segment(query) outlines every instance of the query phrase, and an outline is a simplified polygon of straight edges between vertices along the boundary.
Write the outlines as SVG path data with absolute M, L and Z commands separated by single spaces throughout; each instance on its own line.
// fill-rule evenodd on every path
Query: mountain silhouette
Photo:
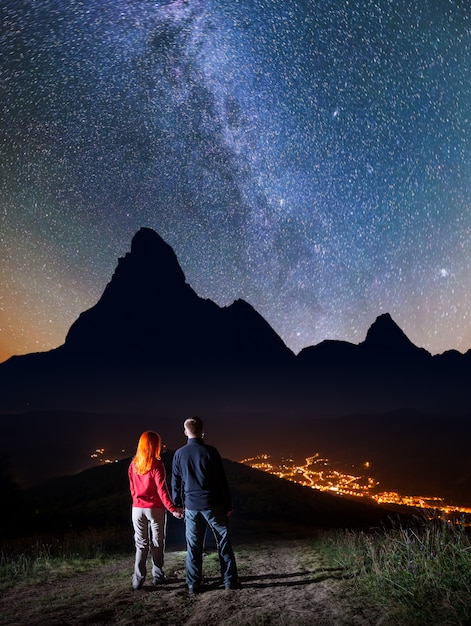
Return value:
M 298 358 L 307 364 L 313 365 L 333 364 L 337 367 L 344 368 L 353 366 L 355 369 L 369 367 L 374 368 L 395 365 L 407 369 L 412 363 L 425 365 L 431 361 L 432 357 L 428 351 L 413 344 L 394 321 L 388 312 L 377 317 L 367 332 L 365 340 L 357 345 L 342 341 L 326 340 L 317 345 L 306 348 L 301 351 Z
M 424 349 L 415 346 L 393 320 L 389 313 L 385 313 L 377 318 L 373 325 L 368 330 L 365 341 L 359 345 L 363 353 L 372 357 L 376 356 L 383 359 L 386 354 L 388 359 L 399 359 L 405 361 L 428 358 L 431 354 Z
M 180 415 L 197 409 L 249 420 L 291 415 L 297 418 L 342 414 L 360 411 L 378 412 L 411 408 L 433 412 L 470 413 L 471 405 L 467 388 L 471 366 L 471 351 L 463 355 L 454 351 L 436 357 L 413 344 L 388 313 L 378 316 L 359 345 L 329 339 L 294 355 L 262 316 L 248 302 L 237 300 L 225 308 L 198 296 L 186 280 L 173 249 L 151 228 L 142 228 L 133 237 L 130 251 L 120 258 L 114 274 L 98 302 L 73 323 L 62 346 L 48 352 L 15 357 L 0 365 L 0 412 L 63 409 L 108 412 L 128 409 L 143 413 L 160 411 Z
M 263 386 L 267 389 L 286 372 L 295 361 L 295 356 L 261 315 L 248 303 L 239 299 L 229 306 L 221 307 L 210 300 L 199 297 L 187 282 L 172 248 L 153 229 L 141 228 L 133 238 L 130 252 L 120 259 L 111 280 L 97 303 L 79 316 L 70 328 L 63 345 L 51 351 L 15 357 L 0 365 L 1 410 L 63 409 L 112 410 L 130 406 L 144 412 L 153 411 L 158 406 L 182 404 L 190 410 L 196 399 L 237 396 L 236 402 L 244 404 L 256 402 L 254 397 Z
M 231 306 L 221 308 L 212 301 L 200 298 L 188 284 L 172 248 L 154 231 L 143 227 L 133 238 L 130 253 L 120 260 L 114 275 L 97 304 L 82 314 L 71 327 L 61 350 L 71 358 L 80 357 L 107 360 L 118 358 L 137 359 L 141 365 L 155 364 L 166 367 L 171 363 L 217 368 L 224 367 L 248 367 L 286 360 L 295 357 L 265 320 L 246 302 L 237 299 Z

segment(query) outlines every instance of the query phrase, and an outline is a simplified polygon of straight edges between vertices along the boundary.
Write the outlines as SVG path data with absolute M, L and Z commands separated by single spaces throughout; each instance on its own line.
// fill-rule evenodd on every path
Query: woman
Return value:
M 152 573 L 154 585 L 164 581 L 163 565 L 166 529 L 166 508 L 178 519 L 183 518 L 183 509 L 175 506 L 172 501 L 166 483 L 166 474 L 164 465 L 160 458 L 161 440 L 160 435 L 152 431 L 145 431 L 140 437 L 136 453 L 129 467 L 128 473 L 132 498 L 132 519 L 136 549 L 135 564 L 132 580 L 133 590 L 141 589 L 144 583 L 146 575 L 146 565 L 149 548 L 152 556 Z

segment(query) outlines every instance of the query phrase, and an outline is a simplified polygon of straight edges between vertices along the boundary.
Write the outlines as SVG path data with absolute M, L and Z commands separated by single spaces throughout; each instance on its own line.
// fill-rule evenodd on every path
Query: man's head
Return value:
M 197 416 L 186 419 L 184 423 L 184 432 L 187 437 L 192 438 L 202 438 L 204 429 L 202 420 Z

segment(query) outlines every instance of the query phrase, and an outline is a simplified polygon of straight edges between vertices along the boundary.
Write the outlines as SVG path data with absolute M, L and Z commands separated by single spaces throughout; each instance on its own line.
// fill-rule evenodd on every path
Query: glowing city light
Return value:
M 282 458 L 278 464 L 267 454 L 262 454 L 241 460 L 240 462 L 251 467 L 320 491 L 326 491 L 340 496 L 368 498 L 382 505 L 386 504 L 411 507 L 427 510 L 439 511 L 447 515 L 453 515 L 460 514 L 467 515 L 471 514 L 471 508 L 451 505 L 445 503 L 444 498 L 434 496 L 402 495 L 394 491 L 378 492 L 379 482 L 369 475 L 345 473 L 335 468 L 333 462 L 317 453 L 312 456 L 306 458 L 304 465 L 299 465 L 292 459 Z M 371 469 L 371 464 L 368 460 L 360 464 L 363 469 Z

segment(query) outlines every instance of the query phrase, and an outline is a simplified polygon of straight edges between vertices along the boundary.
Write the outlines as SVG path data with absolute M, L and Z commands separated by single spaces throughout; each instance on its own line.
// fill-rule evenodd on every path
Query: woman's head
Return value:
M 158 433 L 151 431 L 144 431 L 140 437 L 135 457 L 135 463 L 137 474 L 145 474 L 151 469 L 155 459 L 160 459 L 161 445 L 161 439 Z

